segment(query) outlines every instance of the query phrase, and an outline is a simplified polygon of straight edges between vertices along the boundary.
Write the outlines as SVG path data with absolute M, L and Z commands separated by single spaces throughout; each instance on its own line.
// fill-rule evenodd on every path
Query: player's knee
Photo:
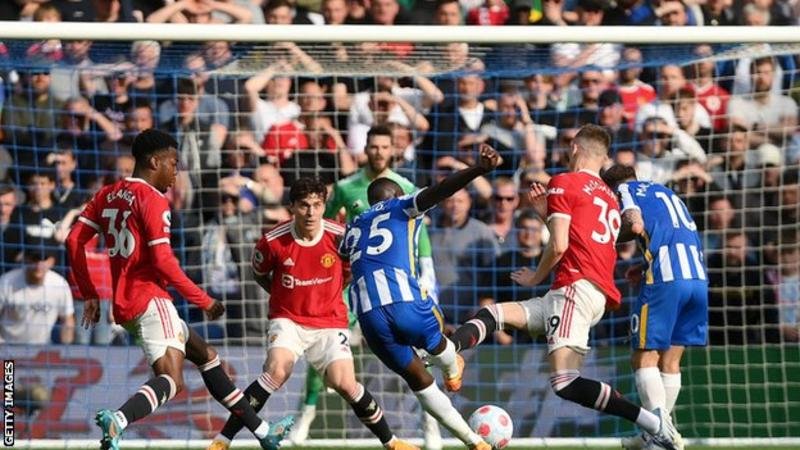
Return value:
M 173 383 L 174 387 L 174 393 L 173 397 L 179 393 L 184 389 L 184 380 L 182 374 L 178 374 L 174 375 L 169 375 Z

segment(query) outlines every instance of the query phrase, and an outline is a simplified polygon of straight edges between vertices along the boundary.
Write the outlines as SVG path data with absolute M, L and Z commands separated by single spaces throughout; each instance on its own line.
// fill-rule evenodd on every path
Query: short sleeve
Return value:
M 71 291 L 71 290 L 66 280 L 62 279 L 60 280 L 61 298 L 61 303 L 59 306 L 59 311 L 58 315 L 62 317 L 72 316 L 74 313 L 73 297 Z
M 104 190 L 101 190 L 90 200 L 78 218 L 78 221 L 83 223 L 92 228 L 99 233 L 103 232 L 100 225 L 101 208 L 103 207 L 98 204 L 103 200 Z
M 406 195 L 398 198 L 398 203 L 408 217 L 415 218 L 424 215 L 428 211 L 434 207 L 435 205 L 428 209 L 424 211 L 420 211 L 417 205 L 417 196 L 427 188 L 423 188 L 411 194 Z
M 627 183 L 623 183 L 618 186 L 618 191 L 622 200 L 622 212 L 629 210 L 641 210 L 639 206 L 636 203 L 630 191 L 630 187 Z
M 257 275 L 262 276 L 269 274 L 272 270 L 272 252 L 267 239 L 263 237 L 258 241 L 253 252 L 252 263 L 253 272 Z
M 170 243 L 171 213 L 168 202 L 164 197 L 153 194 L 144 205 L 142 212 L 143 221 L 142 226 L 142 236 L 148 247 Z
M 563 176 L 554 176 L 548 184 L 547 193 L 547 220 L 556 217 L 563 218 L 569 220 L 571 219 L 573 206 L 573 195 L 570 191 L 567 178 Z

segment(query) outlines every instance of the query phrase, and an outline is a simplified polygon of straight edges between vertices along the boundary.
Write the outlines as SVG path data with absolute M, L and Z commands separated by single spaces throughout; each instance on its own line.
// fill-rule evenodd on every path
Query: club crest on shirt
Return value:
M 330 253 L 327 253 L 322 256 L 320 261 L 323 267 L 327 269 L 331 267 L 335 264 L 336 260 L 336 256 Z

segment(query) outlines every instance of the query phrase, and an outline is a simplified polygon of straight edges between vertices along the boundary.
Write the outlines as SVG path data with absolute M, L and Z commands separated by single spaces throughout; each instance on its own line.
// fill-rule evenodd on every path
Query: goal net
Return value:
M 685 438 L 800 438 L 800 248 L 798 244 L 800 136 L 797 127 L 800 80 L 797 69 L 800 47 L 794 44 L 694 44 L 530 43 L 523 37 L 516 43 L 491 44 L 476 36 L 474 42 L 427 43 L 414 40 L 425 28 L 410 28 L 406 42 L 280 40 L 264 43 L 233 37 L 204 42 L 184 42 L 179 28 L 170 40 L 120 40 L 17 39 L 0 36 L 2 143 L 0 150 L 0 193 L 16 192 L 20 201 L 3 230 L 1 271 L 7 274 L 22 266 L 22 254 L 45 245 L 58 259 L 53 271 L 69 279 L 62 240 L 80 207 L 99 187 L 131 173 L 130 144 L 137 131 L 154 126 L 168 131 L 179 141 L 181 165 L 177 184 L 171 190 L 173 248 L 187 274 L 228 308 L 225 317 L 212 323 L 175 293 L 175 303 L 183 319 L 217 348 L 236 384 L 242 389 L 260 375 L 265 357 L 268 295 L 254 283 L 249 264 L 255 241 L 269 228 L 289 217 L 286 194 L 293 179 L 315 175 L 331 185 L 359 175 L 371 164 L 365 150 L 369 128 L 385 124 L 392 134 L 391 168 L 422 188 L 473 161 L 479 143 L 491 143 L 505 158 L 502 166 L 429 213 L 428 227 L 439 302 L 448 325 L 463 323 L 480 305 L 544 295 L 546 285 L 531 290 L 513 285 L 508 275 L 518 267 L 536 265 L 549 235 L 524 196 L 528 185 L 566 170 L 565 150 L 578 127 L 586 123 L 605 125 L 613 137 L 612 160 L 635 165 L 640 177 L 667 184 L 686 202 L 702 234 L 710 282 L 709 347 L 687 350 L 682 389 L 674 414 Z M 34 322 L 13 325 L 29 336 L 46 335 L 43 344 L 2 345 L 3 359 L 15 361 L 16 439 L 96 440 L 95 410 L 120 406 L 151 374 L 143 355 L 120 327 L 105 323 L 90 335 L 54 325 L 40 314 Z M 451 398 L 465 417 L 482 404 L 505 407 L 515 422 L 515 438 L 621 437 L 636 433 L 630 423 L 564 402 L 550 390 L 545 344 L 524 334 L 497 333 L 476 351 L 468 352 L 464 390 Z M 621 245 L 616 272 L 624 303 L 594 327 L 583 374 L 609 383 L 630 399 L 637 399 L 630 362 L 631 325 L 628 312 L 638 292 L 634 274 L 644 259 L 634 246 Z M 125 432 L 125 439 L 164 440 L 181 445 L 211 438 L 223 425 L 227 412 L 210 397 L 196 373 L 187 367 L 183 393 Z M 420 405 L 401 380 L 376 359 L 354 334 L 357 375 L 383 407 L 390 424 L 401 438 L 423 439 Z M 322 389 L 309 439 L 341 446 L 379 444 L 339 397 Z M 289 382 L 271 398 L 261 415 L 268 419 L 302 411 L 307 365 L 301 357 Z M 102 242 L 88 250 L 94 281 L 110 296 L 110 280 Z M 75 291 L 74 308 L 53 295 L 35 299 L 40 307 L 79 319 L 82 304 Z M 6 290 L 0 299 L 0 327 L 10 327 L 16 316 Z

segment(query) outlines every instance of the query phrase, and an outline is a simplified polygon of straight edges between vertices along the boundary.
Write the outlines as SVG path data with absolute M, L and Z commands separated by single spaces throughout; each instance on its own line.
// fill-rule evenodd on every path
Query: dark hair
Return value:
M 371 206 L 381 201 L 400 196 L 402 196 L 404 193 L 401 187 L 397 182 L 385 177 L 380 177 L 371 182 L 368 188 L 368 201 Z
M 293 5 L 290 1 L 286 0 L 270 0 L 263 9 L 267 12 L 274 10 L 281 7 L 286 7 L 293 10 L 294 9 Z
M 602 173 L 601 177 L 606 184 L 614 190 L 621 183 L 630 179 L 636 179 L 635 169 L 633 167 L 617 164 L 615 164 Z
M 12 185 L 8 184 L 0 184 L 0 196 L 6 195 L 10 193 L 16 193 L 15 189 Z
M 153 154 L 173 148 L 177 149 L 178 145 L 176 141 L 173 137 L 166 133 L 156 129 L 147 129 L 138 134 L 134 139 L 131 150 L 132 155 L 135 159 L 137 164 L 146 162 Z
M 595 154 L 599 154 L 601 151 L 607 155 L 611 144 L 611 137 L 605 128 L 601 126 L 593 124 L 585 124 L 578 131 L 573 140 L 583 147 Z
M 460 5 L 459 0 L 437 0 L 436 5 L 436 10 L 438 11 L 442 6 L 453 3 L 458 4 L 460 10 Z
M 796 166 L 790 167 L 784 170 L 783 175 L 782 184 L 785 185 L 798 184 L 798 170 Z
M 776 63 L 775 59 L 771 56 L 766 56 L 762 57 L 756 58 L 751 62 L 750 70 L 751 74 L 754 73 L 757 67 L 764 64 L 769 64 L 773 69 L 776 67 Z
M 189 95 L 194 96 L 198 95 L 198 89 L 196 84 L 194 80 L 190 78 L 180 78 L 177 83 L 176 91 L 177 95 Z
M 535 211 L 531 208 L 524 208 L 519 214 L 515 221 L 515 226 L 519 228 L 522 226 L 522 222 L 528 220 L 535 220 L 543 224 L 543 221 Z
M 135 99 L 128 102 L 125 106 L 123 112 L 127 115 L 125 116 L 132 114 L 136 109 L 145 108 L 153 112 L 153 105 L 148 101 L 140 99 Z
M 56 182 L 57 178 L 55 169 L 51 166 L 44 166 L 34 171 L 30 171 L 24 174 L 22 178 L 24 180 L 25 184 L 29 184 L 32 180 L 33 177 L 43 177 L 48 178 L 52 182 Z
M 367 134 L 367 143 L 374 136 L 386 136 L 390 138 L 392 137 L 392 131 L 388 126 L 384 125 L 376 125 L 371 127 Z
M 683 87 L 678 90 L 674 96 L 674 100 L 677 101 L 685 100 L 689 100 L 696 101 L 696 94 L 693 89 L 687 87 Z
M 289 199 L 290 203 L 294 203 L 307 197 L 315 194 L 321 198 L 323 202 L 327 200 L 327 187 L 322 181 L 315 177 L 300 177 L 291 184 L 289 195 Z

